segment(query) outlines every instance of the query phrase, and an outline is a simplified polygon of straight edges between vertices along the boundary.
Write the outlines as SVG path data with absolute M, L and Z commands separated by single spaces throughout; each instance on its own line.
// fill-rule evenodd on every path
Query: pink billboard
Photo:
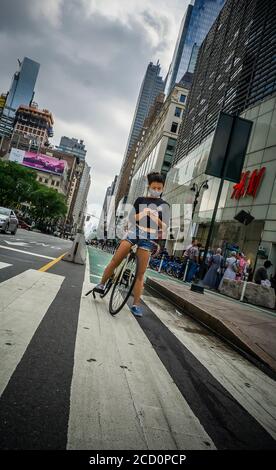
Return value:
M 56 158 L 42 154 L 38 154 L 31 152 L 24 151 L 17 149 L 12 149 L 10 157 L 10 160 L 15 161 L 22 164 L 22 165 L 30 167 L 42 171 L 62 175 L 68 163 L 64 160 L 60 160 Z

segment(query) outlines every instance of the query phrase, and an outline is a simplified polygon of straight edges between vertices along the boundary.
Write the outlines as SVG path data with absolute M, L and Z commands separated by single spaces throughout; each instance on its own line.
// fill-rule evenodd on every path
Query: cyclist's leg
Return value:
M 102 278 L 100 282 L 104 285 L 107 281 L 112 275 L 115 269 L 122 261 L 128 254 L 132 246 L 131 242 L 130 242 L 126 240 L 122 240 L 118 248 L 110 262 L 105 269 Z
M 138 268 L 138 272 L 135 284 L 133 290 L 133 297 L 134 295 L 133 305 L 139 305 L 144 283 L 144 274 L 147 268 L 149 259 L 151 254 L 151 251 L 144 248 L 139 247 L 137 250 L 136 256 L 137 256 L 139 261 Z

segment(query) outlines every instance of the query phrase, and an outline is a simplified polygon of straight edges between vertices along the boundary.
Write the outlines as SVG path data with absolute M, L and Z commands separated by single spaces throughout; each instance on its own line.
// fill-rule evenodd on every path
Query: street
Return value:
M 108 313 L 108 300 L 84 295 L 99 278 L 111 255 L 95 248 L 89 248 L 86 266 L 72 264 L 61 260 L 45 271 L 43 267 L 70 249 L 72 242 L 34 232 L 19 230 L 15 236 L 0 234 L 0 313 L 1 317 L 0 418 L 1 449 L 151 449 L 276 449 L 275 381 L 208 330 L 178 310 L 166 300 L 145 289 L 143 297 L 144 316 L 140 319 L 133 318 L 127 305 L 115 318 Z

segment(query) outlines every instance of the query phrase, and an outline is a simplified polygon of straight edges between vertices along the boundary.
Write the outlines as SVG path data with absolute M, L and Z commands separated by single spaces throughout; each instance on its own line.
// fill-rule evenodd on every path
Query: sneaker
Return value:
M 134 316 L 141 317 L 143 316 L 143 313 L 141 307 L 134 305 L 131 307 L 131 311 Z
M 103 294 L 105 290 L 105 285 L 101 283 L 100 283 L 96 285 L 93 290 L 98 293 Z

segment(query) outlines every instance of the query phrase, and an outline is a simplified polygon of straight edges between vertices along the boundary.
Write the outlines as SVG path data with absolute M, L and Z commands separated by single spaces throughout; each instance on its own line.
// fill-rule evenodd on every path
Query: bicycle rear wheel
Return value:
M 127 262 L 123 266 L 118 276 L 117 277 L 112 290 L 109 303 L 109 311 L 111 315 L 117 314 L 123 307 L 126 303 L 129 297 L 130 296 L 136 280 L 138 271 L 138 259 L 135 254 L 131 254 Z

